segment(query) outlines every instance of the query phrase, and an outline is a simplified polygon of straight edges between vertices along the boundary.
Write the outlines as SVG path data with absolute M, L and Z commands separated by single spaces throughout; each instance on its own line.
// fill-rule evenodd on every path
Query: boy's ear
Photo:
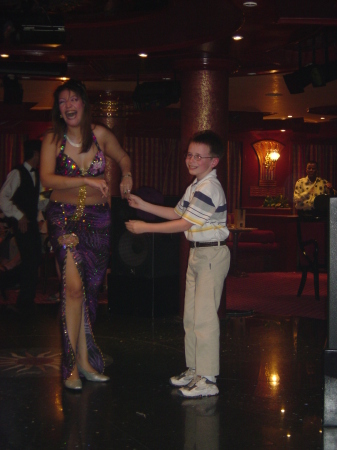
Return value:
M 216 157 L 212 159 L 211 162 L 211 166 L 214 168 L 217 166 L 220 160 L 218 157 Z

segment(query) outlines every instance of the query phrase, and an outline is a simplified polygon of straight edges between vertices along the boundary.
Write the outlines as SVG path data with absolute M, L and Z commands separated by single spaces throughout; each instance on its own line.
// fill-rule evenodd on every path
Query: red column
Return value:
M 209 129 L 217 133 L 223 139 L 226 150 L 228 141 L 228 97 L 229 73 L 235 68 L 235 62 L 231 60 L 201 58 L 200 60 L 193 59 L 180 61 L 176 67 L 180 70 L 181 90 L 181 149 L 182 153 L 186 152 L 189 139 L 196 132 Z M 180 255 L 180 314 L 183 315 L 185 285 L 187 264 L 189 249 L 186 239 L 182 237 Z M 183 193 L 192 180 L 187 170 L 183 157 L 181 157 L 180 174 L 180 192 Z M 226 173 L 225 169 L 226 153 L 217 168 L 217 175 L 222 185 L 226 187 Z M 223 316 L 225 309 L 225 288 L 224 290 L 219 315 Z

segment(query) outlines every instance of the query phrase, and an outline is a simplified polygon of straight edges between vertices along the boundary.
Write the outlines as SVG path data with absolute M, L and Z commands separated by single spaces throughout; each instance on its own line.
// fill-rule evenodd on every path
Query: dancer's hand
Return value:
M 132 178 L 130 177 L 123 177 L 121 182 L 120 187 L 121 196 L 123 199 L 127 199 L 129 198 L 132 187 Z
M 104 179 L 96 178 L 92 178 L 86 177 L 85 180 L 86 180 L 86 184 L 91 187 L 98 190 L 102 193 L 102 198 L 106 198 L 108 196 L 109 190 L 108 186 L 105 180 Z
M 126 221 L 125 225 L 128 231 L 132 232 L 130 233 L 139 234 L 146 233 L 147 231 L 147 223 L 142 221 L 135 220 L 131 220 L 127 222 Z

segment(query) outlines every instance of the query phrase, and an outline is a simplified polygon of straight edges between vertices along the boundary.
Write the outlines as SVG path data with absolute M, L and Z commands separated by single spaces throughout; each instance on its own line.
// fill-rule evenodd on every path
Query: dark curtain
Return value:
M 23 162 L 23 144 L 27 137 L 23 135 L 17 134 L 9 134 L 0 134 L 0 186 L 2 186 L 9 172 L 18 164 Z

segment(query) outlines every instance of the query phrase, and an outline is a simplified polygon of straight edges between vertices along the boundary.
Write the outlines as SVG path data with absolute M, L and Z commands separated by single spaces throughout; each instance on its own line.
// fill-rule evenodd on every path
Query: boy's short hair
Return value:
M 37 140 L 28 140 L 24 142 L 24 161 L 27 161 L 33 158 L 35 152 L 39 152 L 40 154 L 42 143 L 40 140 L 36 139 Z
M 199 143 L 204 144 L 208 146 L 210 151 L 210 155 L 211 155 L 220 159 L 223 157 L 225 151 L 223 142 L 219 135 L 214 132 L 210 130 L 206 130 L 195 133 L 190 140 L 188 146 L 192 143 Z
M 306 167 L 310 164 L 315 164 L 317 168 L 318 164 L 317 161 L 313 160 L 309 160 L 306 165 Z

